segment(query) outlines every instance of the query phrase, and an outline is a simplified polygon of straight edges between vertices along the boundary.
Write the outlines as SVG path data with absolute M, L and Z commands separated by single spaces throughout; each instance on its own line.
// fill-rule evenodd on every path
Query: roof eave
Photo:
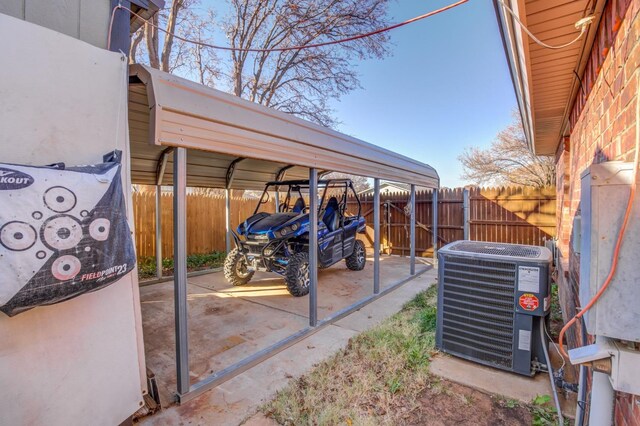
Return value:
M 511 17 L 507 18 L 499 4 L 498 0 L 493 0 L 494 8 L 503 45 L 518 106 L 522 121 L 525 136 L 529 149 L 535 153 L 535 144 L 531 106 L 531 102 L 529 90 L 525 83 L 528 80 L 526 74 L 526 69 L 523 70 L 523 65 L 519 60 L 524 58 L 519 55 L 525 50 L 521 31 L 519 39 L 515 39 L 516 31 L 520 31 Z

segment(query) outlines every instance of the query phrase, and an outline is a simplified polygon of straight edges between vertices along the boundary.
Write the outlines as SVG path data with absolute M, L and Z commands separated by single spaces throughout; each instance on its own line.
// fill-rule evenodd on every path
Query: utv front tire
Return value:
M 366 251 L 364 243 L 360 240 L 356 240 L 354 246 L 352 254 L 345 259 L 347 268 L 354 271 L 359 271 L 365 268 L 366 260 Z
M 285 273 L 285 280 L 289 293 L 296 297 L 306 296 L 309 292 L 309 284 L 310 280 L 309 275 L 309 260 L 308 253 L 304 252 L 297 252 L 289 260 Z
M 236 248 L 228 253 L 224 263 L 224 275 L 227 281 L 234 286 L 238 286 L 246 284 L 252 279 L 255 271 L 249 271 L 245 256 Z

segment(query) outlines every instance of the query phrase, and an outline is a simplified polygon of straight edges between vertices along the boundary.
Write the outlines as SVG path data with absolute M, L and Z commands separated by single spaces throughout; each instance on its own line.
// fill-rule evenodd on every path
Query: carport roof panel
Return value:
M 284 113 L 143 65 L 132 65 L 130 73 L 146 85 L 151 115 L 149 122 L 149 141 L 152 145 L 182 147 L 234 156 L 334 171 L 415 184 L 424 187 L 436 187 L 440 184 L 437 172 L 430 166 L 399 154 Z

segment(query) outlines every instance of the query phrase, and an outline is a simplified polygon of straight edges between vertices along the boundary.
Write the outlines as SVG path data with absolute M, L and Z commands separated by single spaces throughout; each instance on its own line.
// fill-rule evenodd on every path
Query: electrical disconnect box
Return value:
M 581 176 L 580 303 L 584 307 L 601 287 L 610 271 L 614 249 L 626 208 L 633 176 L 633 163 L 617 162 L 608 162 L 592 165 Z M 600 299 L 584 316 L 589 334 L 599 335 L 622 340 L 640 342 L 640 195 L 636 197 L 619 256 L 617 271 L 611 283 Z

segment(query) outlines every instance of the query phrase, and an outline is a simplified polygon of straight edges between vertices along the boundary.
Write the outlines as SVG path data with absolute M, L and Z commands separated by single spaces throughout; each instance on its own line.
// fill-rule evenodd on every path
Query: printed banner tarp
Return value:
M 118 280 L 134 268 L 136 259 L 132 237 L 127 221 L 125 200 L 120 175 L 119 151 L 107 162 L 89 166 L 66 167 L 62 164 L 40 167 L 0 163 L 0 311 L 12 316 L 37 306 L 57 303 L 104 287 Z

